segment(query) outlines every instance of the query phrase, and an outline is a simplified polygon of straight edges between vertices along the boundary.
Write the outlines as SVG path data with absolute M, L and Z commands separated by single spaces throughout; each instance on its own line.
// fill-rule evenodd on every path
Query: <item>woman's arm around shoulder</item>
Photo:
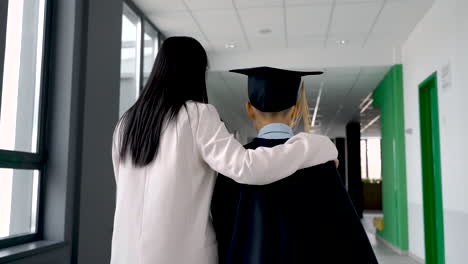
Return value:
M 223 122 L 221 121 L 217 111 L 212 105 L 196 103 L 196 106 L 188 111 L 198 111 L 197 121 L 194 125 L 194 136 L 198 148 L 203 158 L 212 169 L 221 173 L 240 183 L 260 185 L 274 182 L 290 175 L 300 169 L 324 163 L 337 158 L 338 153 L 335 146 L 329 138 L 323 136 L 304 133 L 300 133 L 289 140 L 284 144 L 271 148 L 260 147 L 254 150 L 250 149 L 245 149 L 227 130 Z

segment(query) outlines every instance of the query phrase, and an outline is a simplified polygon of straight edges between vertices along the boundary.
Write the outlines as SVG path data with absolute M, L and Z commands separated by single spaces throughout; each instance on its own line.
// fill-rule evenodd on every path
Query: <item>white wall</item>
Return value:
M 468 185 L 468 179 L 465 167 L 468 160 L 467 144 L 468 117 L 466 109 L 468 96 L 468 26 L 468 0 L 436 0 L 433 6 L 426 15 L 416 27 L 402 47 L 402 59 L 404 66 L 405 128 L 414 130 L 406 135 L 407 178 L 409 231 L 409 251 L 420 258 L 424 258 L 424 237 L 422 203 L 422 185 L 420 143 L 418 85 L 432 73 L 438 70 L 439 84 L 438 89 L 441 156 L 444 216 L 445 246 L 446 264 L 465 263 L 468 256 L 468 248 L 465 241 L 468 236 L 468 193 L 465 189 Z M 442 76 L 441 70 L 445 65 L 450 65 L 451 73 L 451 85 L 444 89 L 440 80 Z

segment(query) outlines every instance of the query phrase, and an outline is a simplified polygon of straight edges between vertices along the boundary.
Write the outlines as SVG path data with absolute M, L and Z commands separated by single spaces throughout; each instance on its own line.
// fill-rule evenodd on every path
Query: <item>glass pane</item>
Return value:
M 366 141 L 365 139 L 361 139 L 360 153 L 361 157 L 361 178 L 364 179 L 368 178 L 367 171 L 367 150 L 367 146 Z
M 44 4 L 45 0 L 15 0 L 8 3 L 8 10 L 6 40 L 5 55 L 1 96 L 0 121 L 0 149 L 12 150 L 30 152 L 37 152 L 38 123 L 39 105 L 39 99 L 41 84 L 41 71 L 43 47 L 44 17 Z
M 368 164 L 369 178 L 372 179 L 381 179 L 381 145 L 380 147 L 381 142 L 380 138 L 369 138 L 367 142 L 368 154 Z
M 152 70 L 153 66 L 158 50 L 159 46 L 159 42 L 158 33 L 149 23 L 145 23 L 144 45 L 143 72 L 143 86 L 146 85 L 148 79 Z
M 37 220 L 39 176 L 39 171 L 35 170 L 29 170 L 7 169 L 2 168 L 0 171 L 0 239 L 16 236 L 35 233 L 37 228 Z
M 124 3 L 124 8 L 122 20 L 121 66 L 120 98 L 120 116 L 127 111 L 130 106 L 135 102 L 139 94 L 140 84 L 140 47 L 141 26 L 139 17 L 126 5 Z

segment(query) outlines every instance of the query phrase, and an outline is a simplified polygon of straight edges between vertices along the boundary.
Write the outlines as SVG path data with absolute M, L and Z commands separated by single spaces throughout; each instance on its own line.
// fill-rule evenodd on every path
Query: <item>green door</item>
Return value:
M 442 194 L 441 177 L 440 154 L 439 133 L 437 87 L 437 74 L 435 73 L 419 85 L 420 120 L 421 138 L 422 170 L 423 196 L 424 226 L 425 240 L 425 255 L 427 264 L 441 264 L 445 263 L 444 252 L 444 239 Z

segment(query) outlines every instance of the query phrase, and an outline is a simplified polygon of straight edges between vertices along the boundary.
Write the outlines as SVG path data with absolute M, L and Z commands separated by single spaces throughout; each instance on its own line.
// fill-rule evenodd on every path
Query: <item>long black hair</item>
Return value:
M 142 167 L 150 163 L 157 156 L 162 132 L 167 121 L 173 120 L 187 101 L 192 101 L 208 103 L 205 78 L 208 62 L 206 51 L 198 41 L 190 37 L 170 37 L 164 41 L 158 53 L 151 73 L 147 83 L 136 102 L 122 117 L 120 121 L 120 144 L 119 155 L 123 161 L 129 153 L 135 167 Z

